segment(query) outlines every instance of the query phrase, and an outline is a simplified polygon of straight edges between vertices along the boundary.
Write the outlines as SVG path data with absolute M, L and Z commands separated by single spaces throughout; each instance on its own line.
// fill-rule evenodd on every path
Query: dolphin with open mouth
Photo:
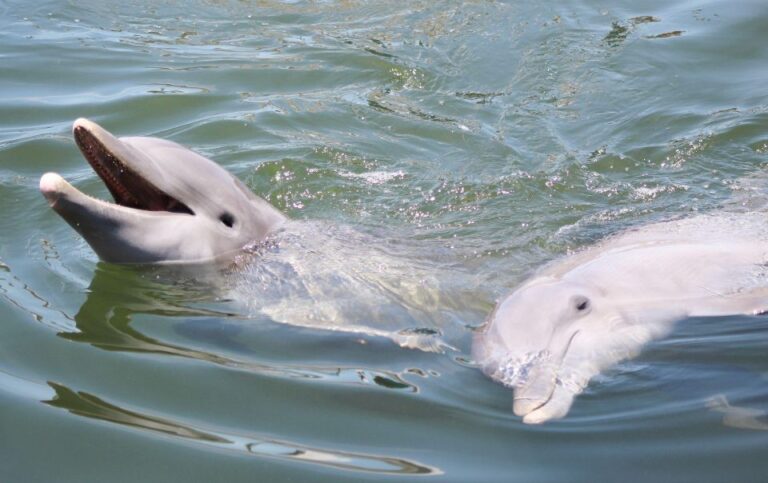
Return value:
M 150 137 L 116 137 L 94 122 L 81 118 L 73 123 L 73 133 L 76 143 L 87 161 L 102 180 L 114 198 L 114 203 L 94 198 L 81 192 L 56 173 L 45 173 L 40 180 L 40 190 L 52 208 L 84 238 L 102 260 L 115 263 L 193 263 L 220 260 L 233 256 L 246 245 L 262 240 L 287 220 L 281 212 L 254 194 L 239 180 L 214 162 L 174 142 Z

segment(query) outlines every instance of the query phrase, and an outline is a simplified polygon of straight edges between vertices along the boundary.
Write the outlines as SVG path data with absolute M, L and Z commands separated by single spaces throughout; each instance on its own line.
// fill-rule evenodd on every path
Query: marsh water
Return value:
M 768 191 L 768 8 L 763 1 L 649 2 L 569 1 L 515 2 L 252 1 L 122 2 L 80 1 L 0 2 L 0 477 L 3 482 L 94 481 L 388 481 L 424 478 L 439 481 L 767 481 L 768 472 L 768 323 L 764 317 L 742 316 L 684 320 L 667 336 L 593 381 L 563 420 L 526 426 L 511 411 L 511 392 L 483 376 L 470 357 L 471 336 L 501 297 L 542 265 L 632 226 L 736 206 L 743 210 L 763 209 Z M 219 162 L 297 223 L 286 244 L 257 251 L 233 267 L 175 270 L 101 264 L 83 240 L 49 209 L 36 187 L 43 172 L 56 171 L 87 193 L 108 199 L 108 191 L 76 150 L 69 128 L 77 117 L 88 117 L 119 135 L 149 135 L 175 140 Z

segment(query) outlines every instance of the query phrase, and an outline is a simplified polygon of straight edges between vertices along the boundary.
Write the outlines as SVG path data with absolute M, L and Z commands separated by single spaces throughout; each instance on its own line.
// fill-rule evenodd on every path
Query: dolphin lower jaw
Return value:
M 84 238 L 102 260 L 110 262 L 137 263 L 150 263 L 178 257 L 176 243 L 156 243 L 152 237 L 165 232 L 183 233 L 183 224 L 193 221 L 194 217 L 174 213 L 140 210 L 105 201 L 88 195 L 78 190 L 56 173 L 46 173 L 40 179 L 40 190 L 53 210 Z M 167 225 L 175 217 L 177 229 L 159 229 L 158 222 Z M 196 258 L 204 258 L 208 254 L 203 253 Z
M 47 172 L 41 178 L 39 184 L 39 189 L 46 199 L 51 207 L 55 208 L 64 191 L 70 186 L 61 176 L 55 173 Z
M 69 183 L 56 173 L 47 172 L 40 179 L 39 188 L 51 207 L 72 225 L 81 225 L 80 221 L 86 222 L 92 219 L 100 221 L 107 221 L 120 217 L 124 217 L 131 213 L 143 213 L 136 210 L 90 196 L 80 191 Z

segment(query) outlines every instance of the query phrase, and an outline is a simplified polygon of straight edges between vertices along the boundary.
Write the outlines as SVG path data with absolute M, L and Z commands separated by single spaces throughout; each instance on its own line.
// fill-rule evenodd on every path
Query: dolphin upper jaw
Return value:
M 88 162 L 106 185 L 118 205 L 149 211 L 166 211 L 193 214 L 192 210 L 166 191 L 158 187 L 153 180 L 161 180 L 166 175 L 149 156 L 132 145 L 117 138 L 97 124 L 81 117 L 73 123 L 73 135 L 80 150 Z
M 141 153 L 127 145 L 93 122 L 80 118 L 73 123 L 73 134 L 78 146 L 91 166 L 104 181 L 116 202 L 112 203 L 88 195 L 80 191 L 55 172 L 46 173 L 40 178 L 39 188 L 51 207 L 80 234 L 85 238 L 100 258 L 106 261 L 125 261 L 129 263 L 141 263 L 159 261 L 149 251 L 129 242 L 138 239 L 149 232 L 158 219 L 167 221 L 169 216 L 187 216 L 160 210 L 156 200 L 163 194 L 148 181 L 149 173 L 152 162 Z M 150 192 L 155 201 L 137 198 Z M 133 178 L 129 186 L 125 179 L 127 172 L 132 172 Z M 114 254 L 116 247 L 126 254 L 124 259 Z M 167 255 L 171 255 L 171 249 L 160 250 Z

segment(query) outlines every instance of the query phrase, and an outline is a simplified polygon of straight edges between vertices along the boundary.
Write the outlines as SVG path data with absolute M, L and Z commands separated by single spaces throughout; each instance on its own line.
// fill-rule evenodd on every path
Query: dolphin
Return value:
M 526 423 L 535 424 L 567 415 L 575 396 L 583 391 L 590 379 L 617 362 L 637 355 L 645 343 L 667 335 L 675 322 L 685 318 L 745 314 L 760 315 L 768 310 L 768 234 L 764 213 L 720 213 L 652 224 L 622 233 L 575 254 L 549 264 L 501 301 L 473 339 L 473 357 L 489 377 L 513 389 L 513 411 Z
M 282 225 L 286 218 L 281 212 L 254 194 L 240 181 L 214 162 L 171 141 L 148 137 L 116 137 L 94 122 L 81 118 L 73 123 L 74 139 L 85 158 L 113 195 L 114 204 L 82 193 L 56 173 L 46 173 L 40 178 L 39 188 L 52 208 L 82 236 L 103 261 L 115 263 L 197 263 L 225 259 L 234 255 L 247 245 L 261 240 Z

